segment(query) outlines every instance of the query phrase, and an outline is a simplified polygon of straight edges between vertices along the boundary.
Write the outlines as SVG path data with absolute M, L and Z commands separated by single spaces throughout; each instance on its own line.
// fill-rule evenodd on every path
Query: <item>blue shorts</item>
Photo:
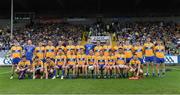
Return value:
M 154 62 L 155 59 L 154 56 L 149 56 L 151 57 L 145 57 L 145 62 Z
M 40 60 L 44 63 L 46 62 L 46 59 L 44 58 Z
M 158 64 L 166 62 L 165 61 L 165 59 L 163 58 L 157 58 L 156 56 L 156 63 Z
M 58 69 L 62 69 L 62 65 L 57 65 L 58 67 Z
M 129 63 L 132 58 L 126 58 L 126 63 Z
M 138 58 L 142 65 L 143 64 L 144 64 L 143 58 Z
M 105 64 L 99 64 L 99 69 L 104 69 L 105 68 Z
M 17 64 L 22 60 L 19 58 L 13 58 L 12 60 L 12 64 L 16 65 Z

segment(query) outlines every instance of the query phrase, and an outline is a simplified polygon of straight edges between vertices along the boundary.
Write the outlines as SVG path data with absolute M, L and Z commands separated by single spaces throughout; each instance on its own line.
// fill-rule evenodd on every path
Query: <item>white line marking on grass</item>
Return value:
M 10 73 L 10 71 L 6 72 L 4 72 L 0 73 L 0 75 Z
M 175 68 L 171 67 L 168 68 L 180 71 L 180 69 Z

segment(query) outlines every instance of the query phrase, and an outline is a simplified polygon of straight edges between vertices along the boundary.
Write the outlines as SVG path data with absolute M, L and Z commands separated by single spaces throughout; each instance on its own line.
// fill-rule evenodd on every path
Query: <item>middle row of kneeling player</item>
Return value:
M 46 62 L 45 63 L 37 57 L 35 57 L 32 65 L 23 63 L 25 64 L 24 65 L 23 67 L 24 73 L 18 71 L 22 71 L 20 70 L 19 70 L 20 63 L 24 62 L 30 63 L 26 60 L 27 59 L 21 58 L 23 59 L 18 65 L 17 72 L 21 78 L 22 79 L 27 73 L 30 78 L 30 74 L 34 75 L 33 76 L 33 79 L 37 78 L 41 78 L 41 80 L 44 76 L 46 79 L 50 78 L 54 79 L 57 77 L 61 77 L 62 80 L 64 77 L 75 78 L 82 74 L 83 77 L 87 78 L 88 76 L 88 74 L 92 73 L 92 76 L 93 78 L 100 77 L 98 78 L 102 77 L 106 78 L 106 77 L 110 78 L 111 77 L 128 77 L 128 73 L 130 70 L 134 76 L 138 76 L 142 73 L 143 73 L 140 67 L 141 67 L 141 63 L 138 58 L 136 54 L 134 56 L 129 63 L 126 63 L 126 59 L 122 49 L 119 49 L 119 52 L 114 54 L 111 50 L 109 53 L 111 54 L 108 56 L 104 56 L 104 55 L 103 51 L 100 51 L 100 55 L 99 56 L 95 56 L 92 50 L 90 51 L 89 55 L 82 54 L 76 55 L 75 55 L 73 51 L 68 55 L 67 56 L 63 53 L 59 53 L 59 54 L 53 61 L 50 57 L 46 58 Z M 62 72 L 61 76 L 60 74 L 60 69 Z M 70 71 L 71 69 L 72 71 L 72 72 Z

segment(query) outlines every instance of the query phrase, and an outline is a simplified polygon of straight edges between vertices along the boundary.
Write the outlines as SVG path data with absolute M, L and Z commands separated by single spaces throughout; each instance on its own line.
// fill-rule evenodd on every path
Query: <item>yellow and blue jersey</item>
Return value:
M 164 53 L 165 51 L 165 47 L 161 45 L 158 45 L 154 47 L 155 55 L 157 58 L 164 58 L 165 57 Z
M 77 54 L 78 64 L 85 64 L 86 60 L 86 55 L 84 54 L 79 54 L 78 56 Z
M 102 46 L 96 46 L 94 49 L 96 57 L 97 56 L 99 56 L 99 52 L 104 49 L 103 48 Z
M 112 55 L 114 56 L 107 56 L 107 61 L 109 65 L 111 65 L 115 64 L 116 60 L 116 56 Z
M 60 52 L 63 52 L 64 54 L 65 50 L 65 47 L 63 46 L 57 46 L 56 49 L 57 56 Z
M 30 66 L 31 64 L 29 60 L 25 61 L 21 61 L 18 63 L 18 67 L 21 68 L 25 68 Z
M 22 47 L 20 46 L 12 46 L 11 49 L 12 56 L 11 54 L 12 58 L 21 58 L 22 54 Z
M 69 45 L 67 46 L 66 47 L 66 51 L 67 55 L 70 55 L 72 50 L 75 54 L 75 48 L 77 48 L 73 45 Z
M 87 55 L 86 58 L 88 62 L 89 65 L 93 65 L 95 63 L 96 57 L 93 55 Z
M 127 57 L 125 58 L 132 58 L 133 54 L 132 53 L 132 49 L 133 49 L 132 45 L 124 45 L 123 47 L 125 56 Z
M 153 47 L 154 49 L 154 44 L 152 43 L 146 43 L 145 42 L 144 47 L 145 56 L 148 57 L 154 56 Z
M 44 67 L 48 69 L 53 68 L 55 68 L 56 64 L 52 61 L 48 62 L 46 62 L 44 63 Z
M 75 55 L 69 55 L 71 54 L 67 55 L 67 64 L 71 65 L 75 65 L 76 64 L 76 60 L 77 56 Z
M 35 56 L 36 56 L 40 59 L 44 59 L 45 49 L 46 48 L 42 46 L 40 47 L 36 47 L 35 49 L 35 53 L 34 51 Z
M 113 49 L 116 53 L 120 48 L 123 49 L 123 46 L 114 46 Z
M 39 67 L 43 68 L 44 66 L 43 62 L 40 60 L 37 62 L 33 62 L 32 66 L 34 67 L 32 68 L 39 68 Z
M 131 59 L 130 64 L 132 66 L 136 66 L 136 67 L 141 64 L 140 60 L 136 59 L 138 60 Z
M 112 50 L 112 46 L 108 45 L 110 46 L 105 45 L 103 46 L 104 54 L 105 56 L 109 56 L 109 51 Z
M 53 46 L 46 46 L 45 49 L 46 52 L 45 56 L 50 58 L 54 58 L 55 56 L 55 47 Z
M 126 58 L 124 54 L 117 54 L 115 55 L 116 59 L 116 63 L 119 65 L 124 65 L 125 63 Z
M 96 59 L 99 65 L 100 64 L 105 64 L 107 58 L 105 57 L 107 56 L 97 56 Z
M 143 46 L 134 46 L 133 51 L 134 49 L 134 53 L 139 57 L 137 58 L 143 58 L 143 53 L 144 49 Z
M 58 55 L 55 57 L 56 63 L 56 65 L 62 65 L 66 62 L 66 58 L 68 58 L 64 55 Z
M 75 47 L 77 55 L 79 55 L 81 51 L 79 50 L 83 49 L 83 54 L 85 50 L 85 47 L 82 45 L 78 45 Z

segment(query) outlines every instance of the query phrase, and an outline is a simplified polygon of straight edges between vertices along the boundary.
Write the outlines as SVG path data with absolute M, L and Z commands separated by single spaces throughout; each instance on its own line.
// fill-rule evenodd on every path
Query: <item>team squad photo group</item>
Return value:
M 30 39 L 27 41 L 27 45 L 21 47 L 18 41 L 14 41 L 14 43 L 9 52 L 12 59 L 12 71 L 10 79 L 18 78 L 19 80 L 24 79 L 58 79 L 56 78 L 63 79 L 75 79 L 79 78 L 88 79 L 92 78 L 93 79 L 106 79 L 113 78 L 120 79 L 124 78 L 131 79 L 141 79 L 144 77 L 152 76 L 155 77 L 161 77 L 165 76 L 165 61 L 164 56 L 165 48 L 162 41 L 159 39 L 152 43 L 150 36 L 143 45 L 138 41 L 135 43 L 130 43 L 128 40 L 124 41 L 118 41 L 116 45 L 112 46 L 108 40 L 104 45 L 99 40 L 96 45 L 92 44 L 82 45 L 81 44 L 80 40 L 75 46 L 73 41 L 68 41 L 68 43 L 65 47 L 64 41 L 58 41 L 58 46 L 54 46 L 52 41 L 48 41 L 47 44 L 40 42 L 35 46 Z

